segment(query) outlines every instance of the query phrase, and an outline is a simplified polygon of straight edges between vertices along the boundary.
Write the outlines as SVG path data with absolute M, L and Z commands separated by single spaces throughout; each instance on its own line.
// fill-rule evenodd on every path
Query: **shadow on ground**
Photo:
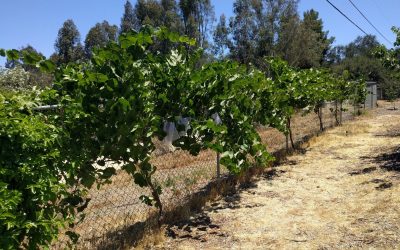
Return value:
M 376 156 L 365 156 L 360 158 L 370 162 L 378 165 L 379 168 L 386 171 L 395 172 L 396 176 L 400 173 L 400 147 L 396 147 Z M 369 183 L 378 184 L 374 189 L 382 191 L 390 188 L 393 186 L 392 180 L 388 180 L 387 178 L 382 179 L 380 178 L 375 178 L 369 181 L 361 183 L 363 184 L 367 184 Z M 372 172 L 379 170 L 377 167 L 367 167 L 362 169 L 349 172 L 349 175 L 355 175 L 368 174 Z M 388 178 L 391 179 L 391 177 Z
M 200 213 L 193 217 L 188 220 L 183 221 L 173 224 L 169 225 L 166 229 L 166 236 L 170 237 L 174 239 L 183 239 L 187 238 L 203 242 L 207 240 L 206 236 L 209 234 L 214 234 L 221 237 L 225 237 L 226 235 L 220 231 L 220 226 L 212 223 L 211 218 L 205 213 Z
M 388 153 L 384 153 L 375 157 L 374 156 L 372 160 L 374 163 L 378 163 L 380 167 L 388 171 L 393 171 L 400 172 L 400 147 L 396 147 L 389 152 Z
M 210 203 L 204 207 L 203 212 L 198 213 L 185 220 L 178 221 L 178 222 L 169 224 L 166 229 L 166 236 L 175 239 L 190 239 L 202 242 L 207 241 L 207 235 L 215 235 L 221 237 L 229 237 L 226 233 L 221 230 L 219 225 L 215 224 L 210 218 L 209 213 L 218 213 L 219 211 L 228 209 L 232 210 L 245 207 L 247 208 L 251 208 L 259 204 L 243 204 L 241 201 L 241 192 L 250 192 L 257 189 L 257 184 L 254 182 L 246 181 L 239 184 L 235 189 L 220 199 Z M 271 179 L 275 175 L 275 171 L 270 171 L 269 175 Z
M 218 201 L 212 203 L 204 209 L 207 211 L 196 214 L 188 219 L 184 220 L 174 223 L 168 225 L 166 229 L 166 236 L 175 239 L 188 239 L 197 240 L 201 242 L 207 241 L 207 235 L 213 234 L 220 237 L 228 237 L 225 233 L 220 230 L 220 226 L 212 222 L 212 221 L 207 212 L 216 212 L 216 214 L 219 210 L 228 209 L 235 209 L 240 208 L 240 196 L 239 192 L 235 192 L 226 196 L 222 199 Z

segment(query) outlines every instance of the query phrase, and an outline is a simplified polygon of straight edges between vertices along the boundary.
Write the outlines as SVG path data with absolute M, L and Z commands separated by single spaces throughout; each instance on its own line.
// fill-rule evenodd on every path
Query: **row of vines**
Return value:
M 215 62 L 199 66 L 201 51 L 196 49 L 192 40 L 170 32 L 163 28 L 157 30 L 145 26 L 141 31 L 121 35 L 118 41 L 96 50 L 90 63 L 73 64 L 57 67 L 50 61 L 31 53 L 21 53 L 16 50 L 0 50 L 0 55 L 12 60 L 21 60 L 27 64 L 34 65 L 54 76 L 54 83 L 51 89 L 31 91 L 8 96 L 0 95 L 0 246 L 10 249 L 49 246 L 61 230 L 69 235 L 73 242 L 79 236 L 73 233 L 73 227 L 84 215 L 83 211 L 87 205 L 86 194 L 89 188 L 109 182 L 116 171 L 113 167 L 103 167 L 107 161 L 122 163 L 122 169 L 131 174 L 135 184 L 152 189 L 152 196 L 140 196 L 145 204 L 158 206 L 161 220 L 163 213 L 160 197 L 162 189 L 151 177 L 157 169 L 148 162 L 155 147 L 153 143 L 155 137 L 162 139 L 166 134 L 163 129 L 165 122 L 176 122 L 178 130 L 185 131 L 185 135 L 173 143 L 194 155 L 205 149 L 211 149 L 221 154 L 221 163 L 233 173 L 238 173 L 252 166 L 263 166 L 274 158 L 267 152 L 256 130 L 258 124 L 276 128 L 285 133 L 293 146 L 290 126 L 292 117 L 296 110 L 315 112 L 320 115 L 322 105 L 327 101 L 335 102 L 334 114 L 339 125 L 343 101 L 362 102 L 365 96 L 364 82 L 350 82 L 319 69 L 296 70 L 288 66 L 286 62 L 276 59 L 266 59 L 264 71 L 230 61 Z M 172 44 L 174 48 L 167 54 L 158 54 L 154 48 L 163 43 Z M 34 110 L 43 105 L 57 105 L 57 112 L 43 113 Z M 183 117 L 189 118 L 191 127 L 180 126 L 179 120 Z M 221 123 L 214 122 L 215 113 L 220 117 Z

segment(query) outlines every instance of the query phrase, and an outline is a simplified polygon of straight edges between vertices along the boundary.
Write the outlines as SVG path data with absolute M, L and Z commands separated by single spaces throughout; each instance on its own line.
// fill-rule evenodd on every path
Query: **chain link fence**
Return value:
M 131 176 L 122 170 L 117 170 L 117 174 L 112 177 L 112 183 L 102 186 L 99 190 L 95 187 L 91 189 L 88 195 L 91 200 L 84 212 L 86 217 L 76 225 L 75 230 L 80 236 L 77 247 L 79 249 L 100 249 L 119 248 L 123 246 L 124 238 L 134 235 L 139 235 L 147 228 L 151 227 L 149 218 L 157 214 L 157 209 L 146 205 L 141 202 L 139 197 L 145 194 L 150 195 L 150 189 L 142 188 L 135 184 Z M 200 190 L 209 183 L 217 178 L 217 154 L 210 150 L 203 151 L 197 156 L 192 156 L 187 152 L 179 150 L 174 151 L 158 142 L 156 142 L 157 148 L 151 161 L 157 168 L 154 178 L 163 188 L 161 199 L 165 210 L 172 210 L 184 202 L 192 194 Z M 300 113 L 293 116 L 292 124 L 293 136 L 297 142 L 302 141 L 309 136 L 316 134 L 319 130 L 319 120 L 317 115 L 312 112 L 305 115 Z M 276 152 L 285 148 L 285 136 L 275 129 L 266 127 L 259 127 L 258 130 L 263 142 L 271 153 Z M 335 126 L 336 120 L 330 109 L 334 106 L 330 104 L 323 108 L 323 119 L 325 128 Z M 63 249 L 67 247 L 68 236 L 61 235 L 58 242 L 52 247 L 55 249 Z M 343 113 L 343 121 L 349 120 L 354 117 L 351 106 L 345 105 L 349 111 Z M 227 175 L 228 171 L 222 166 L 220 175 Z M 113 241 L 111 248 L 108 241 Z M 122 243 L 115 242 L 120 240 Z

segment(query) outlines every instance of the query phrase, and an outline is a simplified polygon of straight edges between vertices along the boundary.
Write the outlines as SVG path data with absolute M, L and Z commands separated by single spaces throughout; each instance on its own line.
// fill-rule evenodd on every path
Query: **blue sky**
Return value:
M 45 0 L 3 0 L 1 5 L 0 40 L 0 48 L 8 49 L 21 47 L 29 44 L 48 57 L 54 50 L 54 43 L 58 30 L 66 19 L 73 19 L 81 34 L 81 40 L 83 41 L 89 29 L 97 23 L 106 20 L 119 26 L 125 0 Z M 324 22 L 324 28 L 329 31 L 329 35 L 336 37 L 335 44 L 346 44 L 363 34 L 343 17 L 324 0 L 301 0 L 299 6 L 300 13 L 312 8 L 318 11 Z M 400 0 L 352 0 L 378 29 L 392 42 L 396 39 L 390 30 L 391 26 L 400 26 L 398 15 L 400 8 Z M 330 0 L 333 3 L 368 33 L 377 35 L 378 40 L 386 45 L 390 46 L 362 17 L 351 5 L 348 0 Z M 233 0 L 212 0 L 214 5 L 217 19 L 222 12 L 228 17 L 232 15 Z M 4 59 L 0 59 L 0 65 L 4 65 Z M 133 4 L 136 0 L 131 0 Z

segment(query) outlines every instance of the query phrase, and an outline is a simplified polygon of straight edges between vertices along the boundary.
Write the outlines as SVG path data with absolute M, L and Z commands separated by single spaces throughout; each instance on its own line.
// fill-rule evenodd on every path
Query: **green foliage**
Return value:
M 353 104 L 356 105 L 362 104 L 366 101 L 365 100 L 367 93 L 365 82 L 364 80 L 359 80 L 357 81 L 352 81 L 351 84 L 351 90 L 352 92 L 349 97 L 350 97 L 350 100 L 353 100 Z
M 303 49 L 304 44 L 301 43 L 303 39 L 299 39 L 301 33 L 302 35 L 300 18 L 297 12 L 297 7 L 298 1 L 294 0 L 288 0 L 284 1 L 275 1 L 276 6 L 282 5 L 278 8 L 282 8 L 278 17 L 279 23 L 279 27 L 277 30 L 277 39 L 275 52 L 279 56 L 286 61 L 292 66 L 297 66 L 300 59 L 300 56 Z
M 157 206 L 162 216 L 161 186 L 151 178 L 157 170 L 150 162 L 150 156 L 155 148 L 152 138 L 165 136 L 163 129 L 165 122 L 176 122 L 179 130 L 185 134 L 173 144 L 195 155 L 208 148 L 221 153 L 221 163 L 233 173 L 239 173 L 255 165 L 264 166 L 272 159 L 256 130 L 256 124 L 269 125 L 291 135 L 290 119 L 296 110 L 319 106 L 324 100 L 344 100 L 350 98 L 349 93 L 360 93 L 346 87 L 360 89 L 361 85 L 345 85 L 346 91 L 336 91 L 335 79 L 323 71 L 311 70 L 298 71 L 288 66 L 286 62 L 276 59 L 267 61 L 269 78 L 266 73 L 254 68 L 229 61 L 216 62 L 198 66 L 203 51 L 194 49 L 194 40 L 171 32 L 164 28 L 154 29 L 146 26 L 139 32 L 132 31 L 122 34 L 117 42 L 112 41 L 104 47 L 95 49 L 90 62 L 57 67 L 50 61 L 23 53 L 22 60 L 52 73 L 55 79 L 53 88 L 28 98 L 23 95 L 7 98 L 0 96 L 0 157 L 0 185 L 5 188 L 0 192 L 2 214 L 0 228 L 6 246 L 14 249 L 24 243 L 33 248 L 50 244 L 51 240 L 57 237 L 59 228 L 67 223 L 73 224 L 75 211 L 81 211 L 87 204 L 84 198 L 84 191 L 96 184 L 108 183 L 116 171 L 113 167 L 104 167 L 107 161 L 122 163 L 122 169 L 128 172 L 137 185 L 150 188 L 152 195 L 139 198 L 145 203 Z M 58 104 L 61 111 L 45 115 L 32 111 L 37 104 Z M 166 53 L 154 53 L 154 43 L 167 42 L 174 48 Z M 189 118 L 191 127 L 186 131 L 179 124 L 180 118 Z M 0 51 L 18 60 L 19 51 Z M 75 234 L 68 233 L 75 240 Z M 217 114 L 221 122 L 216 122 Z
M 91 51 L 96 47 L 101 47 L 105 46 L 111 41 L 116 41 L 118 28 L 116 25 L 111 25 L 106 21 L 101 22 L 103 23 L 98 23 L 93 27 L 90 29 L 85 39 L 85 52 L 87 57 L 91 57 Z
M 134 12 L 133 7 L 129 0 L 127 0 L 124 6 L 124 11 L 123 15 L 121 19 L 120 30 L 120 34 L 125 33 L 137 28 L 139 25 L 138 26 L 138 21 L 136 17 Z
M 184 29 L 184 34 L 191 38 L 196 39 L 198 46 L 205 49 L 208 48 L 208 43 L 207 38 L 212 27 L 214 20 L 214 9 L 212 5 L 210 0 L 179 0 L 179 5 L 182 17 Z
M 394 48 L 390 49 L 388 49 L 382 45 L 383 46 L 378 46 L 373 53 L 376 58 L 378 58 L 383 66 L 391 71 L 393 78 L 399 80 L 400 78 L 400 62 L 399 58 L 400 52 L 400 29 L 396 27 L 392 27 L 392 31 L 395 33 L 396 37 L 396 41 L 394 44 Z M 391 84 L 389 84 L 390 88 Z
M 377 40 L 376 36 L 370 35 L 366 35 L 364 36 L 359 36 L 352 42 L 348 44 L 345 48 L 345 57 L 347 58 L 351 58 L 359 56 L 366 56 L 372 58 L 372 53 L 374 49 L 378 46 L 379 46 L 379 42 Z
M 163 26 L 167 27 L 172 31 L 178 33 L 182 33 L 183 27 L 180 14 L 179 13 L 179 6 L 177 5 L 177 1 L 173 0 L 160 0 L 163 10 L 163 14 L 162 14 L 164 18 L 163 22 Z
M 399 91 L 399 86 L 395 84 L 390 84 L 386 89 L 385 94 L 388 101 L 393 103 L 393 108 L 395 111 L 395 101 L 396 99 L 399 95 L 400 89 Z
M 390 79 L 388 70 L 384 69 L 380 63 L 376 58 L 372 57 L 372 53 L 379 44 L 375 36 L 367 35 L 362 37 L 361 36 L 357 37 L 354 41 L 347 45 L 339 49 L 338 47 L 340 55 L 335 56 L 342 59 L 336 60 L 335 64 L 332 65 L 332 70 L 340 76 L 344 71 L 348 72 L 348 79 L 355 80 L 362 78 L 378 82 L 378 83 L 383 84 Z
M 382 89 L 384 98 L 389 98 L 388 95 L 394 87 L 399 86 L 399 78 L 396 72 L 396 62 L 395 49 L 389 51 L 378 43 L 375 36 L 368 35 L 361 37 L 357 37 L 354 41 L 347 45 L 337 47 L 332 51 L 328 55 L 332 71 L 341 76 L 345 71 L 347 80 L 357 81 L 359 79 L 364 79 L 370 81 L 376 81 Z M 393 56 L 389 55 L 393 53 L 385 53 L 390 51 L 394 52 Z
M 59 29 L 57 38 L 54 45 L 58 59 L 57 64 L 65 64 L 77 61 L 84 58 L 84 51 L 82 46 L 80 43 L 80 34 L 75 24 L 72 19 L 69 19 L 64 22 L 62 27 Z
M 67 222 L 73 222 L 74 218 L 70 213 L 71 205 L 69 200 L 76 199 L 78 192 L 69 192 L 63 181 L 64 165 L 60 149 L 60 142 L 59 129 L 47 121 L 48 117 L 41 115 L 34 115 L 31 110 L 41 102 L 40 93 L 35 91 L 30 94 L 20 94 L 9 97 L 0 96 L 0 204 L 0 245 L 6 249 L 17 249 L 21 247 L 34 249 L 44 245 L 49 245 L 57 236 L 60 228 Z M 76 207 L 78 203 L 71 206 Z
M 29 63 L 34 60 L 40 60 L 43 55 L 36 51 L 32 46 L 28 45 L 29 46 L 23 47 L 18 51 L 18 54 L 14 54 L 13 58 L 12 59 L 9 55 L 5 64 L 5 67 L 11 69 L 17 66 L 23 66 L 25 70 L 29 70 L 33 68 L 29 67 Z M 25 61 L 27 61 L 27 64 L 23 64 L 25 63 L 19 58 L 25 55 Z
M 308 69 L 298 71 L 290 67 L 287 62 L 277 59 L 267 60 L 269 73 L 272 77 L 274 89 L 273 102 L 278 111 L 277 115 L 283 119 L 277 121 L 279 122 L 270 124 L 288 135 L 294 148 L 293 139 L 291 133 L 290 121 L 292 116 L 296 110 L 305 110 L 306 112 L 313 110 L 317 113 L 320 119 L 320 129 L 323 130 L 322 117 L 320 109 L 326 101 L 333 101 L 341 103 L 345 100 L 351 100 L 357 104 L 365 102 L 366 90 L 365 82 L 361 81 L 348 82 L 339 77 L 334 76 L 322 70 Z M 335 110 L 336 115 L 339 111 Z M 284 119 L 285 123 L 281 123 Z
M 325 55 L 334 38 L 328 38 L 328 33 L 323 30 L 323 24 L 322 20 L 318 18 L 318 12 L 311 10 L 305 12 L 302 21 L 298 13 L 298 0 L 272 0 L 268 1 L 256 0 L 235 0 L 233 6 L 234 16 L 231 18 L 229 34 L 225 35 L 223 31 L 221 24 L 216 27 L 214 40 L 219 47 L 223 45 L 229 47 L 231 58 L 246 64 L 250 63 L 260 68 L 264 68 L 265 64 L 264 57 L 280 57 L 289 63 L 289 65 L 302 68 L 319 67 L 322 63 Z
M 221 58 L 225 56 L 225 50 L 231 46 L 230 43 L 228 36 L 229 34 L 229 30 L 227 26 L 226 19 L 225 15 L 222 14 L 220 17 L 219 22 L 216 27 L 213 33 L 213 38 L 214 42 L 213 49 L 214 54 L 218 57 Z
M 321 66 L 327 53 L 334 38 L 328 38 L 328 32 L 323 30 L 323 21 L 319 17 L 319 13 L 312 9 L 305 12 L 300 27 L 298 38 L 301 48 L 297 51 L 300 56 L 297 64 L 300 68 L 304 68 L 319 67 Z
M 254 127 L 255 123 L 269 124 L 270 120 L 270 116 L 265 117 L 267 112 L 271 112 L 272 108 L 268 99 L 270 92 L 270 81 L 259 71 L 254 69 L 249 71 L 246 67 L 227 61 L 228 62 L 215 63 L 205 66 L 196 74 L 192 77 L 193 84 L 191 93 L 188 100 L 192 107 L 191 111 L 197 119 L 191 123 L 192 131 L 189 131 L 189 136 L 183 140 L 191 139 L 193 143 L 188 145 L 190 150 L 201 147 L 195 145 L 201 139 L 200 143 L 205 146 L 221 153 L 221 163 L 227 167 L 231 172 L 238 173 L 250 167 L 251 163 L 246 158 L 250 156 L 257 161 L 258 165 L 264 165 L 267 161 L 271 159 L 260 139 Z M 216 124 L 209 119 L 212 114 L 218 114 L 223 124 Z M 266 102 L 262 103 L 260 98 L 264 98 Z
M 135 10 L 135 15 L 138 21 L 139 27 L 143 25 L 150 25 L 154 27 L 159 27 L 164 25 L 163 22 L 163 7 L 159 1 L 155 0 L 138 0 L 135 5 L 134 12 Z
M 244 64 L 248 64 L 253 62 L 256 57 L 257 51 L 256 37 L 257 33 L 256 18 L 251 4 L 249 0 L 236 0 L 233 5 L 233 11 L 235 15 L 230 21 L 231 32 L 232 36 L 232 43 L 230 44 L 230 48 L 231 57 L 237 61 Z
M 0 69 L 0 89 L 19 90 L 27 89 L 30 87 L 29 80 L 30 76 L 29 72 L 26 72 L 21 66 L 17 66 L 11 69 Z
M 36 67 L 36 63 L 45 57 L 31 46 L 29 45 L 21 48 L 18 53 L 18 58 L 14 60 L 7 60 L 5 67 L 11 70 L 1 72 L 3 73 L 1 77 L 0 84 L 3 88 L 7 88 L 17 90 L 25 89 L 29 89 L 35 86 L 42 88 L 51 85 L 52 81 L 52 76 L 42 71 Z
M 269 60 L 269 68 L 270 72 L 276 92 L 275 94 L 279 96 L 280 108 L 282 115 L 285 119 L 289 117 L 293 114 L 296 109 L 301 109 L 307 107 L 309 103 L 308 102 L 307 88 L 305 88 L 307 83 L 306 79 L 301 79 L 302 75 L 299 72 L 288 66 L 288 63 L 282 60 L 278 59 Z

